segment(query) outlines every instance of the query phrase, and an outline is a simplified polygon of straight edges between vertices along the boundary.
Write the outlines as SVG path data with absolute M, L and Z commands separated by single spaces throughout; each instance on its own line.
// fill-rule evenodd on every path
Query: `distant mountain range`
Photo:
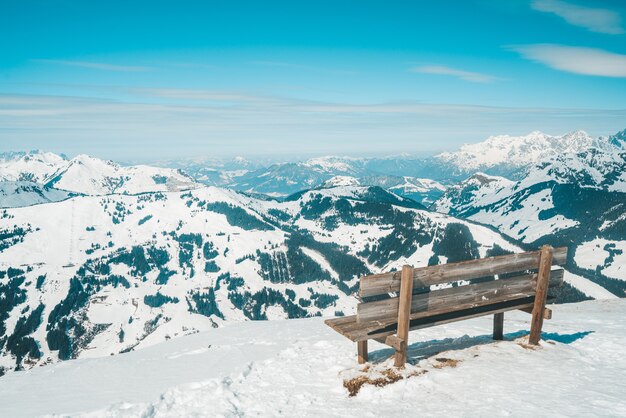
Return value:
M 124 167 L 110 161 L 106 161 L 85 155 L 79 155 L 71 159 L 48 152 L 33 151 L 26 153 L 14 153 L 0 155 L 0 182 L 13 181 L 36 183 L 48 188 L 60 189 L 75 193 L 94 195 L 103 195 L 116 193 L 123 194 L 136 194 L 146 192 L 186 190 L 200 186 L 194 179 L 178 170 L 169 168 L 161 168 L 143 165 Z
M 198 166 L 188 162 L 184 167 L 196 180 L 205 184 L 231 188 L 241 191 L 261 193 L 279 197 L 288 195 L 298 191 L 319 186 L 336 176 L 355 178 L 358 184 L 384 187 L 399 195 L 412 198 L 428 205 L 438 198 L 445 187 L 466 179 L 477 172 L 514 179 L 521 179 L 530 166 L 564 153 L 576 153 L 592 148 L 607 151 L 615 149 L 626 150 L 626 130 L 608 137 L 593 138 L 583 131 L 576 131 L 559 136 L 553 136 L 538 132 L 519 137 L 505 135 L 493 136 L 480 143 L 462 146 L 458 151 L 442 153 L 432 157 L 418 158 L 408 155 L 392 156 L 380 158 L 361 158 L 330 156 L 314 158 L 299 162 L 288 162 L 257 166 L 243 159 L 216 163 L 208 170 L 204 161 Z M 182 163 L 170 162 L 165 166 L 182 167 Z
M 3 210 L 0 222 L 0 366 L 7 370 L 76 357 L 102 356 L 127 351 L 234 320 L 288 318 L 318 315 L 339 315 L 353 311 L 356 301 L 352 296 L 361 275 L 397 268 L 405 263 L 424 265 L 520 250 L 492 229 L 426 210 L 417 203 L 376 187 L 344 186 L 301 192 L 282 201 L 260 199 L 212 186 L 190 191 L 134 195 L 78 196 L 61 202 Z M 581 299 L 580 293 L 570 288 L 570 297 Z
M 405 155 L 376 158 L 361 158 L 333 156 L 312 158 L 304 161 L 276 163 L 266 165 L 239 157 L 229 160 L 199 158 L 194 160 L 160 162 L 163 168 L 143 165 L 127 167 L 83 155 L 70 159 L 63 156 L 45 152 L 11 153 L 0 155 L 0 181 L 28 181 L 77 193 L 92 194 L 126 193 L 135 194 L 150 191 L 170 191 L 192 189 L 200 184 L 230 188 L 234 190 L 280 197 L 284 197 L 302 190 L 319 187 L 337 176 L 353 178 L 352 183 L 367 186 L 380 186 L 402 196 L 430 205 L 440 196 L 446 188 L 459 182 L 478 172 L 517 180 L 524 176 L 529 167 L 563 153 L 576 153 L 592 148 L 606 151 L 614 149 L 626 150 L 626 130 L 608 137 L 593 138 L 581 130 L 559 136 L 552 136 L 538 132 L 518 137 L 504 135 L 491 137 L 480 143 L 462 146 L 458 151 L 443 153 L 429 158 L 417 158 Z
M 579 131 L 559 137 L 533 133 L 525 137 L 491 137 L 485 142 L 426 159 L 404 156 L 372 159 L 328 157 L 263 166 L 241 159 L 219 162 L 168 163 L 172 167 L 124 166 L 83 155 L 72 158 L 45 152 L 9 153 L 0 156 L 0 227 L 0 373 L 75 357 L 95 357 L 128 351 L 232 321 L 352 313 L 359 276 L 397 268 L 406 263 L 421 266 L 533 249 L 543 244 L 567 245 L 570 250 L 564 289 L 554 296 L 561 302 L 626 296 L 626 168 L 625 131 L 609 137 L 592 139 Z M 206 186 L 216 180 L 222 187 Z
M 443 153 L 436 157 L 441 161 L 452 166 L 466 174 L 480 172 L 516 179 L 524 176 L 527 168 L 537 163 L 548 160 L 561 154 L 576 153 L 592 148 L 604 151 L 612 151 L 616 148 L 626 149 L 624 141 L 617 138 L 625 133 L 623 132 L 611 137 L 593 138 L 583 131 L 575 131 L 559 136 L 552 136 L 536 131 L 524 136 L 511 136 L 507 135 L 493 136 L 481 143 L 465 145 L 455 152 Z

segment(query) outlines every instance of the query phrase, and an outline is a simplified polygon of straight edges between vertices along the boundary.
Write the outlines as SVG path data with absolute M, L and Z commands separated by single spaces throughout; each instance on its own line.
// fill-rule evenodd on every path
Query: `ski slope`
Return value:
M 107 417 L 242 416 L 322 416 L 326 417 L 427 416 L 626 416 L 626 357 L 622 355 L 626 340 L 626 300 L 609 300 L 552 306 L 554 318 L 545 322 L 542 346 L 535 350 L 523 347 L 522 338 L 529 328 L 530 315 L 520 312 L 506 313 L 505 341 L 493 342 L 490 338 L 492 317 L 485 317 L 413 332 L 410 336 L 409 357 L 413 363 L 401 374 L 416 375 L 381 388 L 367 385 L 354 397 L 349 396 L 342 382 L 364 373 L 356 363 L 354 344 L 325 326 L 321 318 L 279 321 L 255 321 L 228 324 L 223 327 L 161 343 L 129 353 L 98 358 L 73 360 L 0 377 L 0 417 L 60 416 Z M 391 364 L 384 359 L 392 352 L 373 341 L 370 345 L 370 359 L 374 364 L 367 373 L 372 377 Z

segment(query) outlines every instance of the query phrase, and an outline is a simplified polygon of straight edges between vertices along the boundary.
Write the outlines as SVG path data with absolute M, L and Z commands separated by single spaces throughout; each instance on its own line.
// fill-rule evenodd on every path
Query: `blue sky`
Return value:
M 297 154 L 351 154 L 432 153 L 483 139 L 492 134 L 522 134 L 539 129 L 555 135 L 580 128 L 594 135 L 605 135 L 626 128 L 626 1 L 513 0 L 503 1 L 254 1 L 109 1 L 105 2 L 5 0 L 0 5 L 0 151 L 38 148 L 71 154 L 86 153 L 121 160 L 144 160 L 198 156 Z

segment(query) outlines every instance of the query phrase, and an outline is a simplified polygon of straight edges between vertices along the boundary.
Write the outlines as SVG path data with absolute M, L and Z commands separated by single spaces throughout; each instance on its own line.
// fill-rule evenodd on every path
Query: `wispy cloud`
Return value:
M 625 31 L 621 24 L 621 20 L 620 16 L 617 12 L 607 9 L 586 7 L 572 4 L 559 0 L 534 0 L 531 4 L 532 8 L 538 11 L 552 13 L 562 18 L 570 24 L 581 27 L 593 32 L 609 34 L 623 34 Z
M 462 80 L 477 83 L 489 83 L 498 80 L 498 77 L 492 75 L 481 73 L 462 70 L 440 65 L 431 65 L 427 66 L 421 66 L 410 69 L 413 72 L 452 76 Z
M 129 72 L 139 72 L 152 70 L 152 67 L 143 66 L 139 66 L 117 65 L 105 63 L 85 61 L 57 60 L 51 59 L 34 59 L 33 62 L 48 64 L 68 66 L 102 70 L 110 71 Z
M 340 75 L 353 75 L 357 72 L 350 70 L 336 69 L 313 66 L 294 63 L 277 61 L 272 61 L 258 60 L 256 61 L 251 61 L 250 64 L 271 67 L 275 67 L 288 68 L 315 72 L 331 74 Z
M 253 103 L 273 101 L 274 99 L 267 97 L 248 94 L 235 92 L 198 89 L 161 88 L 133 88 L 129 92 L 142 96 L 148 96 L 166 99 L 181 100 L 219 102 L 244 103 Z
M 572 121 L 584 120 L 584 128 L 592 132 L 603 134 L 622 129 L 626 110 L 519 108 L 409 102 L 360 104 L 303 101 L 277 97 L 272 101 L 262 101 L 241 106 L 224 106 L 214 102 L 170 103 L 164 101 L 160 103 L 77 97 L 10 95 L 0 94 L 0 151 L 27 148 L 55 148 L 70 153 L 105 153 L 111 158 L 131 159 L 135 156 L 155 158 L 178 155 L 241 154 L 243 149 L 248 155 L 268 153 L 350 153 L 431 152 L 478 140 L 498 132 L 518 134 L 537 129 L 554 132 L 572 130 Z
M 513 46 L 509 48 L 521 54 L 524 58 L 538 62 L 554 69 L 580 74 L 589 75 L 622 78 L 626 78 L 626 55 L 614 53 L 599 49 L 551 44 L 535 44 L 531 45 Z

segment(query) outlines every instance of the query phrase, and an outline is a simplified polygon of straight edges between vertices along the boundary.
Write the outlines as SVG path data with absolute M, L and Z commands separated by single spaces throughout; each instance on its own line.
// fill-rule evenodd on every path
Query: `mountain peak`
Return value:
M 358 186 L 361 184 L 357 178 L 350 176 L 335 176 L 323 183 L 323 187 L 328 187 L 349 186 Z
M 326 172 L 354 173 L 355 170 L 354 163 L 361 160 L 358 158 L 350 157 L 328 156 L 312 158 L 304 162 L 303 165 L 305 166 L 318 168 Z
M 104 163 L 109 165 L 116 164 L 111 161 L 104 160 L 85 154 L 78 154 L 69 161 L 83 164 L 98 163 Z
M 521 136 L 501 135 L 491 136 L 482 142 L 463 145 L 458 151 L 439 154 L 437 157 L 447 163 L 453 164 L 461 170 L 482 170 L 491 168 L 501 165 L 506 165 L 510 167 L 525 167 L 549 159 L 554 156 L 563 153 L 576 153 L 592 147 L 607 148 L 604 143 L 591 137 L 585 131 L 579 130 L 556 136 L 552 136 L 539 131 L 534 131 L 526 135 Z

